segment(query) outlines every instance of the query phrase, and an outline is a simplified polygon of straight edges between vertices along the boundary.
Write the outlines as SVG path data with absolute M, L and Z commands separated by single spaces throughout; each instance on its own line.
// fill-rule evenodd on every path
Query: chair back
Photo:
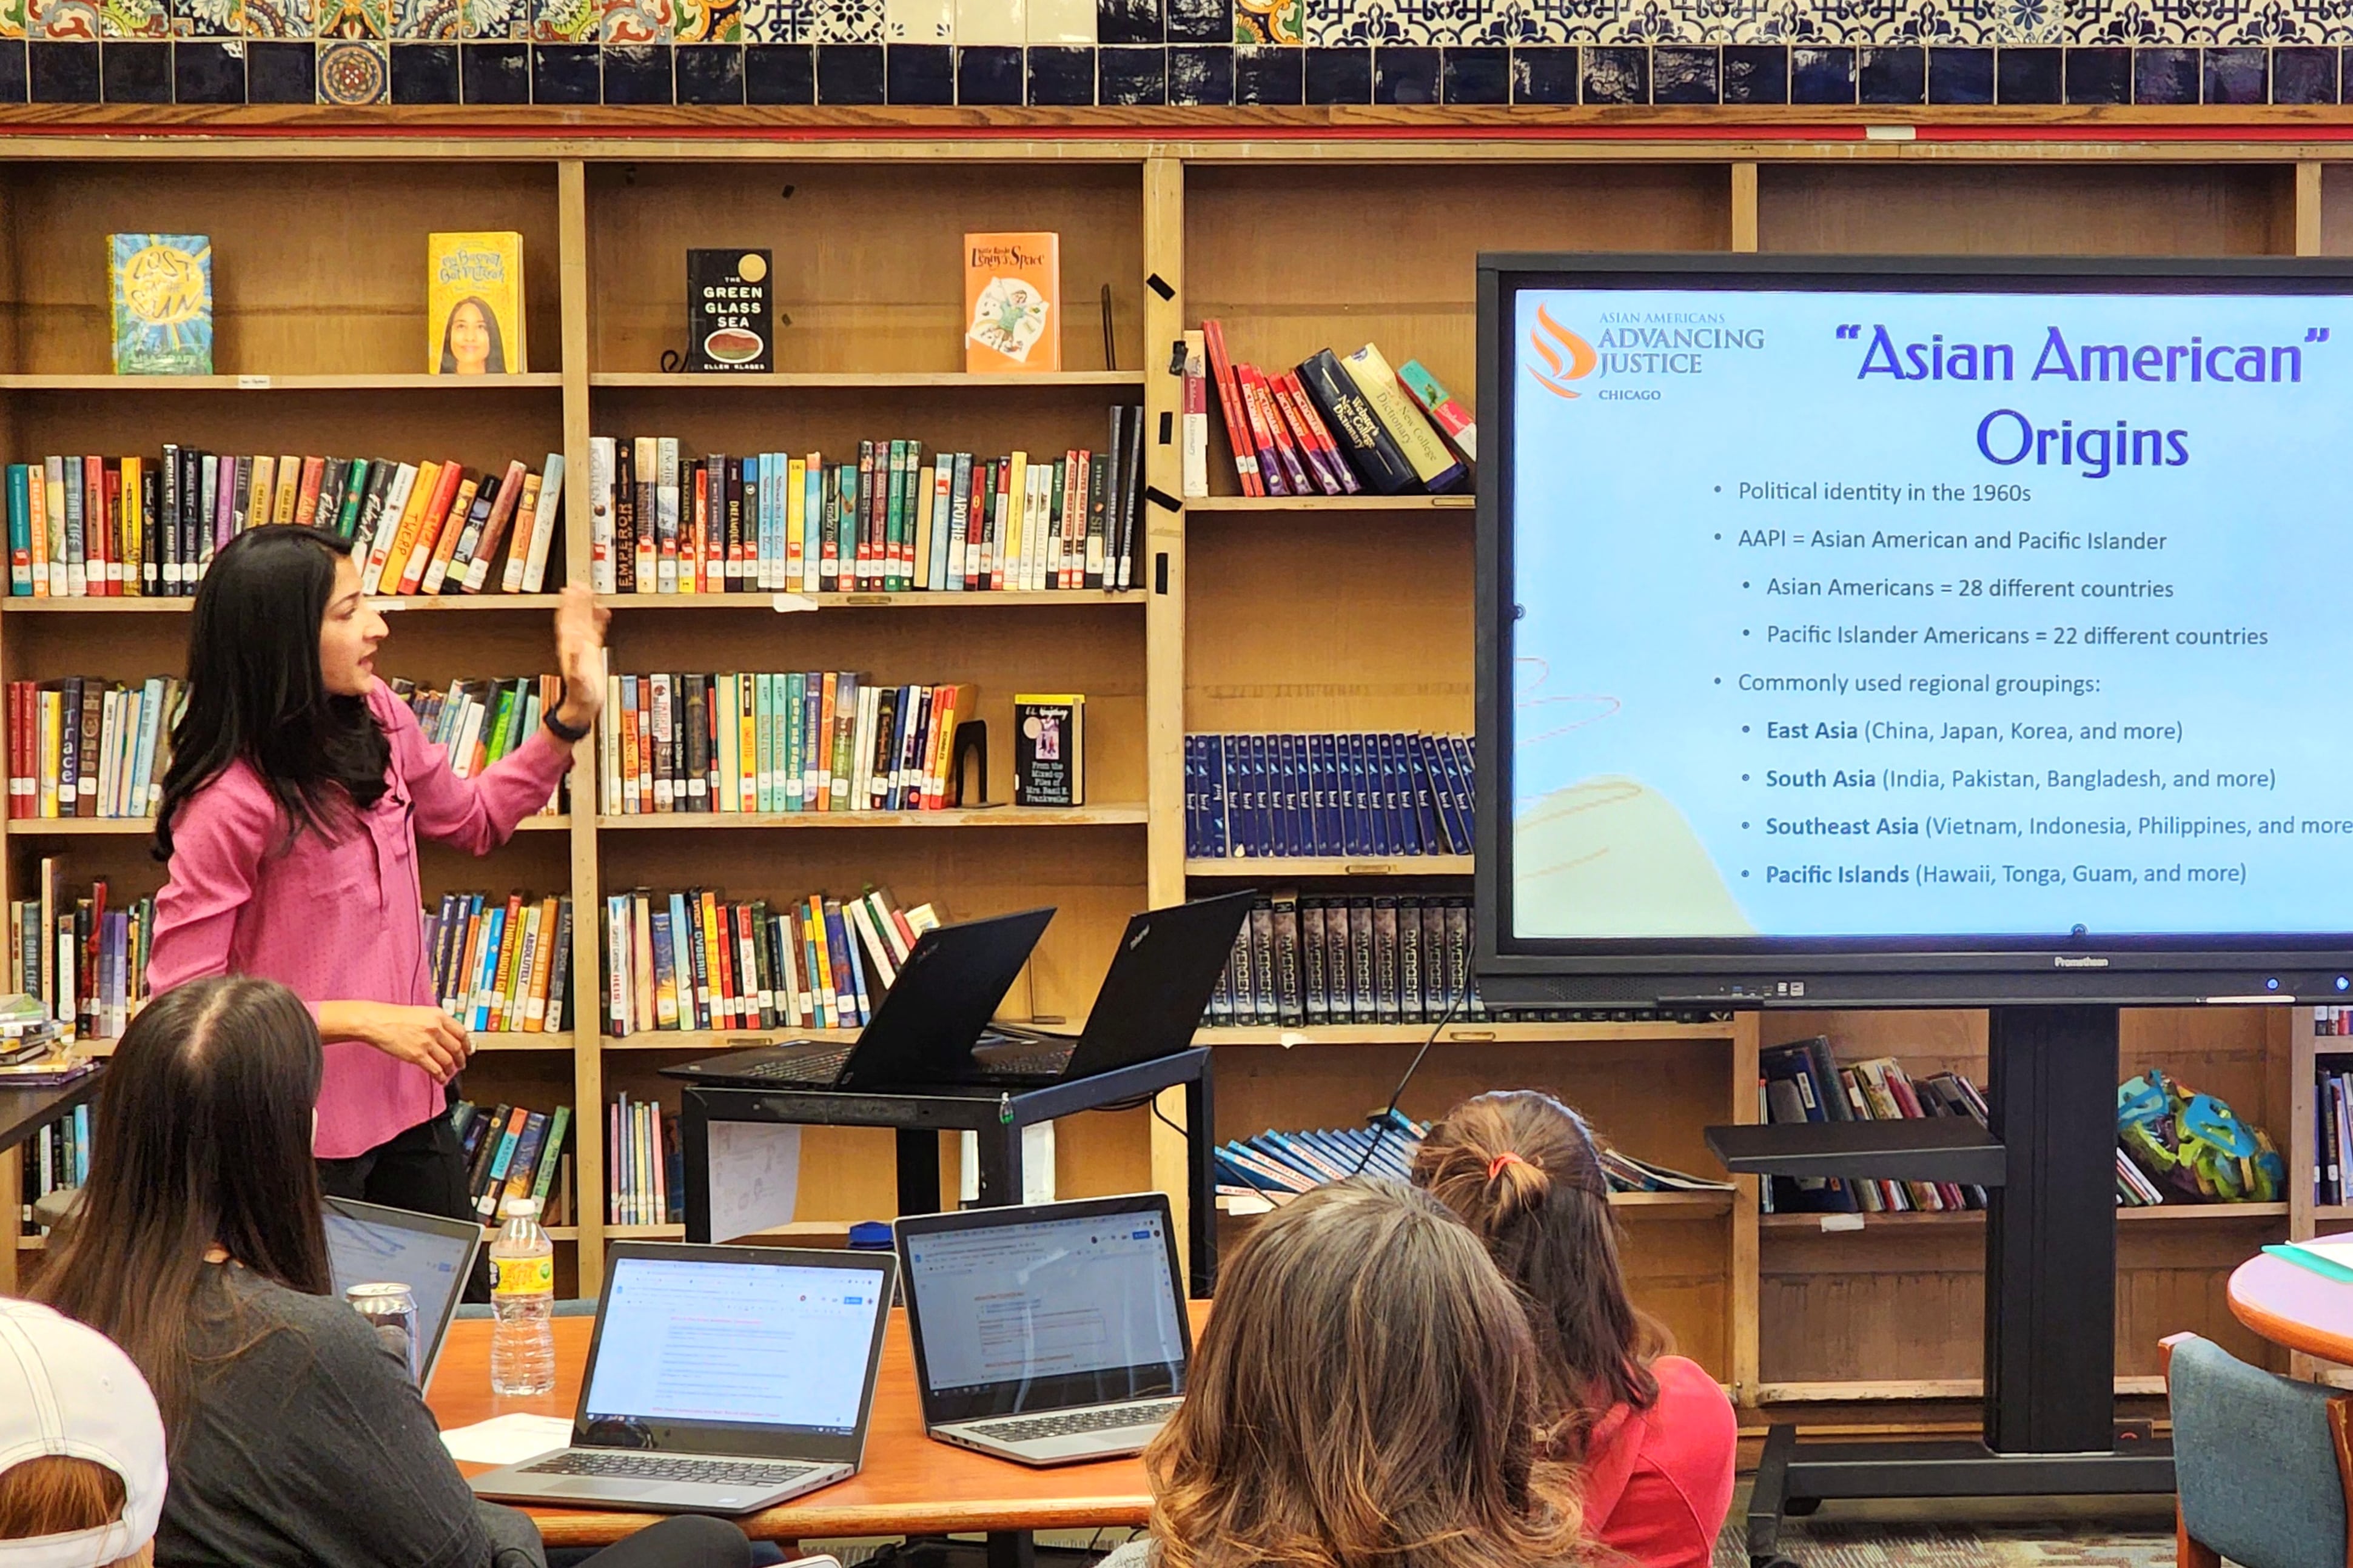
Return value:
M 2193 1334 L 2172 1339 L 2168 1375 L 2181 1524 L 2193 1540 L 2246 1568 L 2348 1568 L 2348 1497 L 2338 1455 L 2345 1417 L 2330 1411 L 2345 1398 L 2326 1387 L 2287 1379 L 2245 1364 L 2218 1345 Z

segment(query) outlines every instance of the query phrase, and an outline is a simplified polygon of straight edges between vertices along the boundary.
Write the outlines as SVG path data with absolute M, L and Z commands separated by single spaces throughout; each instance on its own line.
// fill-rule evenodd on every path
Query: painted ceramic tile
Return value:
M 315 14 L 311 0 L 245 0 L 244 21 L 247 37 L 260 39 L 304 40 L 315 37 Z
M 1027 16 L 1024 0 L 955 0 L 955 38 L 959 45 L 986 46 L 1018 46 L 1026 42 Z
M 96 41 L 100 34 L 98 9 L 87 0 L 30 0 L 28 28 L 31 38 L 57 41 Z
M 393 23 L 392 0 L 317 0 L 321 15 L 316 32 L 319 38 L 382 41 L 390 38 Z
M 955 39 L 955 0 L 883 0 L 883 37 L 892 43 L 946 43 Z
M 599 36 L 607 45 L 669 42 L 672 18 L 669 0 L 603 0 Z
M 1309 42 L 1324 47 L 1402 46 L 1417 47 L 1487 42 L 1488 8 L 1493 0 L 1315 0 L 1308 18 Z
M 103 0 L 100 12 L 101 37 L 111 39 L 162 39 L 170 37 L 170 18 L 164 0 Z
M 387 46 L 380 41 L 342 38 L 322 45 L 317 55 L 318 101 L 339 106 L 361 106 L 388 101 L 390 70 Z
M 460 0 L 393 0 L 395 38 L 409 41 L 455 41 L 460 35 Z M 256 0 L 246 0 L 249 6 Z
M 781 44 L 800 43 L 808 39 L 807 20 L 801 0 L 742 0 L 741 28 L 744 41 L 749 44 Z
M 744 41 L 744 0 L 673 0 L 672 34 L 675 41 L 684 43 L 732 43 Z
M 242 37 L 244 28 L 241 0 L 168 0 L 172 35 L 175 37 L 196 38 Z
M 28 35 L 28 0 L 0 0 L 0 39 L 23 39 Z
M 1093 45 L 1097 40 L 1095 0 L 1026 0 L 1028 42 L 1033 45 Z
M 596 42 L 599 12 L 596 0 L 533 0 L 532 37 L 535 42 L 549 44 Z
M 1303 45 L 1306 41 L 1308 21 L 1305 0 L 1235 0 L 1235 42 L 1239 45 Z M 1330 0 L 1319 0 L 1319 16 L 1323 6 Z
M 519 41 L 528 37 L 528 0 L 461 0 L 461 36 L 468 40 L 491 42 Z M 321 4 L 330 4 L 332 0 L 317 0 Z
M 881 40 L 883 26 L 883 0 L 810 0 L 810 37 L 818 43 L 873 43 Z

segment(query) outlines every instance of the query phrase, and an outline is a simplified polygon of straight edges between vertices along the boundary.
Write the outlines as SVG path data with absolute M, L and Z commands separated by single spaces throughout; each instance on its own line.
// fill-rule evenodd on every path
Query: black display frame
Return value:
M 2255 257 L 2213 258 L 1774 256 L 1752 254 L 1482 253 L 1477 261 L 1478 407 L 1488 429 L 1476 502 L 1476 822 L 1474 970 L 1487 1002 L 1537 1006 L 1971 1006 L 2024 1003 L 2150 1005 L 2334 1001 L 2353 987 L 2353 933 L 2203 933 L 2191 935 L 1926 936 L 1577 939 L 1511 937 L 1510 732 L 1511 537 L 1515 395 L 1513 300 L 1525 288 L 1641 288 L 1913 292 L 2353 294 L 2353 258 Z

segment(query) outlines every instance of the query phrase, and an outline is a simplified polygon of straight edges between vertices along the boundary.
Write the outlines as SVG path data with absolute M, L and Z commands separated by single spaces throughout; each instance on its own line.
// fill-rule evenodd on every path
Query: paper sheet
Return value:
M 464 1462 L 502 1465 L 525 1461 L 566 1447 L 571 1440 L 572 1422 L 560 1417 L 518 1413 L 498 1416 L 471 1426 L 446 1431 L 440 1435 L 453 1458 Z
M 709 1178 L 712 1240 L 721 1244 L 755 1232 L 791 1223 L 796 1215 L 801 1130 L 797 1125 L 714 1121 L 708 1123 Z

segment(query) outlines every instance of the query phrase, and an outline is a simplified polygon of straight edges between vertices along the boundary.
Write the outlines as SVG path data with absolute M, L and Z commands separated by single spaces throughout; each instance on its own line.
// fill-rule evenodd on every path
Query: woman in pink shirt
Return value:
M 506 840 L 522 816 L 544 806 L 601 708 L 603 612 L 584 589 L 567 589 L 554 620 L 565 700 L 519 750 L 470 780 L 451 772 L 444 748 L 427 742 L 411 710 L 376 678 L 373 660 L 389 628 L 363 595 L 350 542 L 308 527 L 268 527 L 243 533 L 216 555 L 193 605 L 186 699 L 163 786 L 155 850 L 169 874 L 158 896 L 148 981 L 154 994 L 193 979 L 228 973 L 265 977 L 289 986 L 311 1007 L 327 1045 L 313 1151 L 329 1194 L 452 1216 L 469 1214 L 462 1155 L 444 1113 L 449 1086 L 470 1054 L 469 1034 L 438 1007 L 424 943 L 417 835 L 482 854 Z
M 1625 1289 L 1606 1176 L 1594 1141 L 1580 1117 L 1549 1095 L 1523 1090 L 1482 1095 L 1458 1105 L 1433 1127 L 1414 1158 L 1413 1178 L 1467 1223 L 1523 1295 L 1551 1415 L 1545 1436 L 1550 1454 L 1582 1468 L 1586 1527 L 1608 1552 L 1648 1568 L 1707 1568 L 1730 1503 L 1737 1426 L 1729 1402 L 1713 1378 L 1694 1362 L 1664 1352 L 1665 1332 L 1633 1307 Z

